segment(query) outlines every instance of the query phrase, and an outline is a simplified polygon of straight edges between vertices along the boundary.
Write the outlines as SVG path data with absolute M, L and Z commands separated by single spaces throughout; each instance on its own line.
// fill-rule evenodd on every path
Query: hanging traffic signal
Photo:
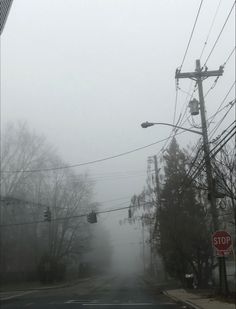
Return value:
M 132 217 L 131 208 L 129 208 L 128 211 L 128 218 L 131 218 Z
M 93 211 L 91 212 L 87 215 L 87 221 L 90 223 L 97 223 L 97 216 L 95 212 Z
M 47 208 L 44 212 L 44 221 L 51 222 L 51 212 L 49 207 L 47 207 Z

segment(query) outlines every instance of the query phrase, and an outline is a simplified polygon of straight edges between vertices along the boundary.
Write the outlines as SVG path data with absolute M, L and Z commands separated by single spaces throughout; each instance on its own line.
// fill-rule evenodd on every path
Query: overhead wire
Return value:
M 2 224 L 1 223 L 0 228 L 16 226 L 29 225 L 43 223 L 48 223 L 47 221 L 43 220 L 36 220 L 32 221 L 28 221 L 16 223 Z M 88 213 L 84 214 L 76 215 L 64 217 L 52 218 L 51 219 L 52 222 L 59 221 L 69 220 L 74 219 L 85 217 L 87 217 Z M 114 212 L 123 210 L 136 207 L 138 206 L 135 206 L 129 205 L 129 206 L 112 209 L 108 209 L 103 211 L 97 211 L 94 213 L 98 214 L 102 214 Z
M 234 126 L 236 122 L 236 121 L 234 121 L 225 129 L 224 129 L 218 139 L 217 140 L 217 144 L 210 150 L 209 154 L 211 154 L 215 149 L 222 141 L 223 140 L 219 141 L 219 138 L 221 138 L 227 131 L 227 129 L 228 131 L 233 124 Z M 198 151 L 198 152 L 195 157 L 193 161 L 194 161 L 194 163 L 191 163 L 190 165 L 190 169 L 192 169 L 192 166 L 193 168 L 195 162 L 196 162 L 196 158 L 199 154 L 200 151 L 203 150 L 203 144 L 201 144 L 201 146 Z M 235 125 L 234 127 L 234 128 L 230 130 L 230 132 L 226 135 L 227 136 L 223 138 L 225 139 L 235 128 Z M 203 162 L 204 158 L 202 158 L 200 163 L 198 167 L 199 167 L 202 162 Z M 194 148 L 197 148 L 197 144 L 196 147 Z M 190 172 L 186 173 L 189 174 L 189 173 Z
M 219 0 L 215 13 L 213 17 L 213 19 L 209 29 L 209 32 L 208 33 L 202 49 L 199 59 L 201 59 L 207 45 L 209 38 L 215 22 L 216 18 L 217 15 L 221 4 L 222 0 Z
M 175 125 L 183 126 L 188 120 L 190 116 L 190 114 L 184 121 L 184 118 L 187 112 L 188 105 L 186 104 L 188 96 L 189 94 L 190 96 L 190 89 L 192 85 L 191 83 L 189 89 L 189 90 L 186 97 L 185 103 L 182 107 L 182 109 L 179 116 L 178 120 Z M 181 129 L 179 128 L 173 128 L 166 142 L 157 154 L 157 158 L 158 157 L 163 153 L 165 152 L 168 147 L 170 140 L 174 138 L 174 137 L 180 133 L 177 132 Z M 197 84 L 195 83 L 194 89 L 191 95 L 190 99 L 190 101 L 193 95 L 196 90 L 196 88 Z M 181 89 L 178 85 L 177 83 L 178 90 L 179 89 Z M 184 106 L 185 108 L 184 113 L 183 110 Z
M 211 131 L 210 130 L 209 137 L 212 138 L 214 134 L 223 122 L 224 120 L 227 116 L 233 107 L 234 105 L 233 103 L 228 110 L 226 112 L 221 119 Z
M 229 19 L 230 15 L 231 15 L 236 2 L 236 0 L 234 0 L 234 2 L 231 8 L 223 25 L 213 45 L 213 46 L 210 51 L 204 63 L 203 67 L 205 67 L 215 48 L 222 34 Z
M 204 98 L 208 96 L 209 92 L 213 90 L 215 87 L 218 81 L 220 76 L 217 76 L 210 88 L 208 89 L 204 96 Z M 224 63 L 223 62 L 222 68 L 225 68 L 226 65 L 229 60 L 233 54 L 234 51 L 235 53 L 235 48 L 236 48 L 235 46 L 229 55 Z
M 169 139 L 169 137 L 157 141 L 147 145 L 136 148 L 132 150 L 128 151 L 115 155 L 106 157 L 99 159 L 89 161 L 81 163 L 73 164 L 69 165 L 52 167 L 35 169 L 23 170 L 3 170 L 2 173 L 5 173 L 9 174 L 14 173 L 28 173 L 45 172 L 59 170 L 65 169 L 72 168 L 89 165 L 102 162 L 120 157 L 125 156 L 132 153 L 145 149 L 158 144 Z M 181 134 L 185 132 L 186 131 L 182 131 L 177 134 Z
M 233 49 L 226 60 L 223 64 L 223 67 L 225 67 L 227 63 L 235 51 L 236 47 L 235 45 Z
M 182 194 L 184 194 L 184 187 L 186 186 L 190 186 L 191 184 L 199 174 L 205 166 L 204 157 L 203 157 L 198 165 L 191 175 L 190 176 L 191 171 L 195 164 L 197 159 L 200 152 L 200 148 L 199 150 L 191 164 L 189 170 L 185 176 L 182 182 L 182 184 L 179 190 L 182 190 Z M 227 135 L 223 138 L 210 150 L 209 154 L 211 159 L 215 157 L 216 155 L 224 146 L 236 133 L 236 127 L 234 127 L 234 128 L 230 130 L 230 132 L 226 134 Z M 221 143 L 228 137 L 228 138 L 222 145 Z M 229 138 L 228 136 L 231 134 L 231 135 Z M 219 146 L 219 147 L 217 150 L 216 148 Z
M 215 119 L 214 118 L 217 114 L 224 103 L 232 90 L 236 83 L 236 80 L 235 80 L 230 87 L 223 99 L 218 107 L 216 111 L 211 117 L 211 118 Z
M 233 100 L 228 103 L 223 107 L 222 108 L 217 110 L 217 112 L 215 112 L 212 116 L 208 118 L 208 121 L 212 120 L 216 116 L 221 112 L 228 107 L 232 106 L 231 107 L 236 104 L 236 99 Z
M 191 156 L 193 152 L 194 152 L 197 147 L 199 147 L 198 151 L 197 152 L 197 153 L 194 158 L 190 164 L 189 170 L 186 176 L 189 176 L 190 173 L 192 169 L 193 169 L 197 159 L 200 153 L 200 151 L 203 151 L 203 146 L 202 144 L 200 148 L 198 144 L 201 140 L 200 138 L 199 140 L 195 147 L 190 155 Z M 223 130 L 221 134 L 218 136 L 217 140 L 224 134 L 225 134 L 230 127 L 234 124 L 235 124 L 235 121 L 233 121 L 227 128 Z M 204 160 L 203 158 L 201 162 Z M 213 151 L 215 149 L 214 147 Z
M 190 37 L 188 41 L 188 43 L 184 54 L 180 68 L 180 72 L 182 68 L 185 61 L 188 50 L 192 39 L 195 28 L 198 20 L 202 5 L 203 1 L 204 0 L 201 0 L 197 13 L 196 17 L 195 18 L 194 24 L 191 32 Z
M 222 145 L 213 153 L 212 157 L 216 155 L 224 146 L 236 133 L 234 131 L 230 137 L 227 136 L 236 128 L 231 129 L 229 133 L 221 140 L 218 143 L 210 152 L 209 154 L 210 154 L 221 144 Z M 0 227 L 7 227 L 16 226 L 29 225 L 43 223 L 48 223 L 44 220 L 35 220 L 33 221 L 22 222 L 16 223 L 2 224 Z M 79 214 L 81 215 L 76 215 L 64 217 L 56 218 L 52 218 L 51 221 L 57 221 L 68 220 L 85 217 L 89 214 Z M 137 206 L 132 206 L 131 205 L 127 206 L 113 209 L 110 209 L 102 211 L 97 211 L 96 214 L 101 214 L 114 212 L 118 211 L 132 208 Z M 191 176 L 191 182 L 193 181 L 194 177 L 196 177 L 198 173 L 199 173 L 203 166 L 200 163 L 198 168 L 194 172 Z M 196 156 L 193 162 L 192 163 L 192 167 L 196 161 L 201 148 L 198 151 Z M 186 179 L 189 175 L 189 171 L 186 176 Z M 224 141 L 223 145 L 220 143 Z M 227 141 L 226 139 L 225 141 L 226 137 L 228 137 Z
M 142 177 L 146 176 L 146 173 L 144 173 L 142 174 L 122 176 L 105 177 L 95 178 L 89 177 L 89 180 L 93 182 L 108 181 L 118 181 L 120 180 L 133 178 Z
M 194 172 L 190 175 L 191 171 L 195 164 L 198 158 L 200 152 L 203 148 L 203 144 L 198 150 L 193 161 L 191 162 L 190 167 L 184 178 L 180 187 L 179 188 L 180 193 L 182 197 L 186 192 L 187 191 L 183 189 L 187 186 L 190 186 L 191 184 L 202 170 L 205 167 L 204 156 L 201 160 Z M 210 159 L 213 159 L 216 155 L 228 142 L 232 137 L 236 135 L 236 128 L 235 125 L 233 129 L 232 129 L 211 149 L 209 153 L 210 157 Z M 232 124 L 236 122 L 234 121 L 228 128 L 233 125 Z M 227 129 L 222 132 L 225 133 Z M 216 148 L 219 147 L 218 149 Z
M 211 155 L 210 158 L 212 159 L 224 146 L 236 133 L 236 127 L 234 125 L 234 128 L 230 130 L 230 132 L 226 134 L 226 136 L 221 140 L 210 150 L 209 155 Z M 191 183 L 194 179 L 204 167 L 205 166 L 204 159 L 203 157 L 202 159 L 198 166 L 191 176 Z M 231 136 L 220 146 L 220 145 L 231 133 Z M 218 149 L 216 149 L 219 145 L 220 147 Z M 235 132 L 233 132 L 234 130 Z
M 181 71 L 182 68 L 185 61 L 190 44 L 194 33 L 195 29 L 199 16 L 202 7 L 203 1 L 204 0 L 201 0 L 200 4 L 198 8 L 194 23 L 192 29 L 184 54 L 179 70 Z M 168 146 L 170 140 L 177 134 L 178 130 L 178 128 L 174 128 L 170 134 L 168 139 L 164 146 L 161 149 L 158 154 L 163 153 L 164 151 Z M 174 109 L 173 124 L 175 123 L 176 113 L 177 107 L 178 93 L 179 87 L 178 80 L 176 80 L 176 92 Z M 176 124 L 180 123 L 180 117 L 182 116 L 181 113 L 178 121 Z M 185 116 L 184 114 L 183 118 Z

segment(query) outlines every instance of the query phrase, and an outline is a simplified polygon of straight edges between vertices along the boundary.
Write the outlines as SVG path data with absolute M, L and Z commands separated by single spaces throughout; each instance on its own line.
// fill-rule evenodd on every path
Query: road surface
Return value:
M 45 290 L 35 290 L 26 292 L 21 296 L 19 296 L 1 304 L 1 309 L 18 309 L 22 308 L 31 309 L 70 309 L 79 308 L 90 309 L 119 308 L 126 309 L 140 308 L 174 309 L 188 308 L 182 304 L 177 304 L 155 288 L 144 282 L 142 278 L 134 276 L 124 277 L 110 276 L 112 277 L 104 277 L 95 279 L 91 279 L 85 282 L 76 284 L 72 286 L 61 288 Z

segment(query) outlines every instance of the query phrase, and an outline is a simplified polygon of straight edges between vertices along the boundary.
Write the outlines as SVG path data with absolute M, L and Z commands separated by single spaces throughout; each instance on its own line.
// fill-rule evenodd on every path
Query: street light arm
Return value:
M 163 125 L 172 127 L 185 130 L 186 131 L 187 131 L 198 134 L 202 135 L 202 132 L 194 130 L 179 126 L 167 123 L 159 122 L 149 122 L 147 121 L 141 124 L 142 129 L 143 128 L 145 128 L 155 125 Z

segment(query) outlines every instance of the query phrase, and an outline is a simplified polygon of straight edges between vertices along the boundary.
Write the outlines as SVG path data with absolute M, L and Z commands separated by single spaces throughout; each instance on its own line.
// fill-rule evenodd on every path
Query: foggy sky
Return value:
M 159 121 L 172 123 L 174 111 L 175 93 L 175 70 L 181 63 L 187 44 L 200 1 L 192 0 L 168 0 L 162 1 L 150 0 L 14 0 L 1 40 L 1 117 L 3 123 L 20 120 L 26 121 L 38 134 L 44 134 L 65 161 L 69 164 L 81 163 L 125 152 L 168 137 L 172 128 L 157 126 L 144 130 L 139 125 L 144 121 Z M 91 179 L 96 180 L 94 200 L 99 202 L 125 198 L 122 200 L 104 203 L 103 208 L 111 208 L 123 202 L 128 202 L 133 193 L 139 194 L 145 184 L 147 163 L 147 158 L 159 152 L 164 143 L 118 158 L 101 163 L 75 169 L 77 173 L 89 172 Z M 195 71 L 195 60 L 199 57 L 208 33 L 218 2 L 214 0 L 205 0 L 182 71 Z M 235 44 L 234 18 L 232 15 L 208 63 L 208 68 L 216 70 L 226 59 Z M 235 79 L 234 70 L 234 56 L 225 67 L 224 74 L 206 100 L 207 116 L 212 115 Z M 205 61 L 234 1 L 223 0 L 202 59 Z M 198 137 L 190 133 L 185 133 L 178 138 L 180 145 L 194 144 Z M 185 93 L 179 91 L 176 119 L 187 102 Z M 219 129 L 218 134 L 235 118 L 233 110 Z M 190 80 L 180 80 L 181 89 L 188 91 Z M 203 83 L 206 91 L 215 79 L 210 78 Z M 227 100 L 232 100 L 234 96 L 233 90 Z M 194 119 L 199 124 L 199 117 Z M 222 117 L 221 113 L 216 121 Z

